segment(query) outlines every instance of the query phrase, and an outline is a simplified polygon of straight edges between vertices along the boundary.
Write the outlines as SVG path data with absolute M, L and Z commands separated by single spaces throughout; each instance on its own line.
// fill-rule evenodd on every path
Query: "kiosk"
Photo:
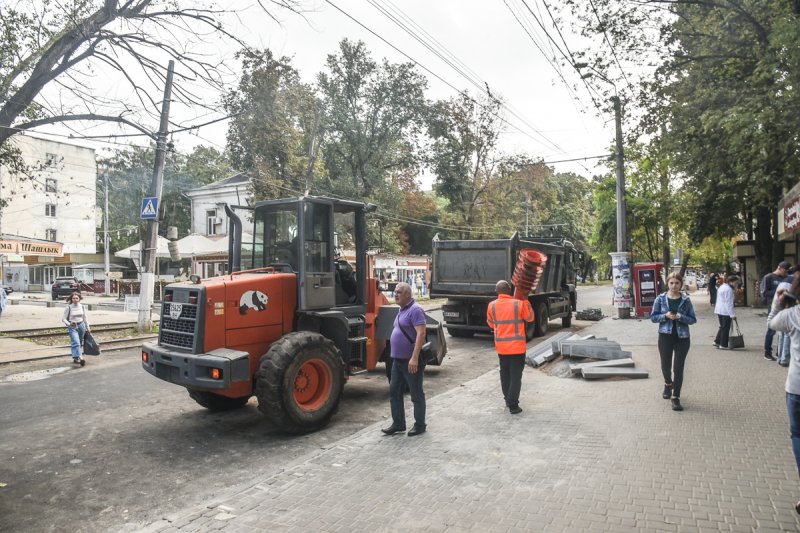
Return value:
M 635 308 L 637 317 L 647 317 L 650 313 L 657 295 L 661 292 L 659 288 L 663 263 L 657 262 L 652 263 L 637 263 L 633 265 L 633 274 L 635 294 Z

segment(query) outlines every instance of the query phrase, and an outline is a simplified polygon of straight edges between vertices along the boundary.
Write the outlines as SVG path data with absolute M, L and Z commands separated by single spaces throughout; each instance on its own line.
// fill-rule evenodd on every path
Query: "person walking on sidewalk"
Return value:
M 716 304 L 717 292 L 717 286 L 718 274 L 715 272 L 713 272 L 710 277 L 708 281 L 708 289 L 710 297 L 710 303 L 712 306 Z
M 778 312 L 769 322 L 769 326 L 772 330 L 787 333 L 790 337 L 790 351 L 789 368 L 785 385 L 787 407 L 793 453 L 796 461 L 796 466 L 800 476 L 800 306 L 793 305 L 800 290 L 800 276 L 795 276 L 790 289 L 781 295 L 781 301 L 784 309 Z M 796 512 L 800 514 L 800 500 L 795 505 Z
M 63 314 L 62 321 L 67 327 L 71 343 L 71 351 L 73 363 L 85 366 L 85 361 L 81 355 L 84 334 L 90 330 L 84 306 L 80 303 L 82 299 L 80 292 L 73 292 L 70 296 L 69 302 Z
M 414 301 L 411 284 L 399 283 L 395 290 L 395 300 L 400 309 L 394 323 L 390 341 L 392 364 L 390 380 L 390 401 L 392 424 L 388 427 L 381 430 L 386 436 L 406 431 L 406 420 L 403 396 L 404 386 L 408 386 L 412 400 L 415 422 L 413 428 L 408 432 L 408 436 L 415 436 L 426 432 L 426 403 L 423 385 L 424 366 L 420 361 L 420 351 L 425 341 L 426 331 L 426 320 L 424 310 Z
M 500 280 L 496 284 L 497 299 L 489 303 L 487 310 L 487 323 L 494 332 L 494 339 L 499 361 L 501 388 L 506 404 L 511 414 L 517 414 L 523 411 L 519 406 L 519 397 L 521 389 L 521 379 L 525 364 L 526 350 L 526 322 L 534 321 L 534 313 L 528 300 L 517 300 L 512 297 L 512 289 L 510 283 L 504 280 Z
M 0 285 L 0 316 L 2 316 L 2 314 L 8 302 L 8 298 L 6 293 L 4 289 Z
M 783 261 L 778 264 L 775 270 L 764 277 L 761 287 L 761 295 L 768 307 L 772 301 L 777 288 L 780 283 L 786 281 L 789 274 L 790 264 L 788 261 Z M 776 361 L 772 354 L 772 345 L 775 334 L 775 330 L 768 327 L 765 335 L 764 346 L 764 360 Z
M 662 395 L 663 399 L 671 399 L 672 409 L 676 411 L 683 411 L 680 399 L 685 363 L 690 347 L 689 325 L 695 324 L 697 320 L 691 300 L 688 295 L 682 293 L 683 279 L 677 272 L 672 272 L 667 277 L 667 291 L 658 295 L 654 303 L 651 314 L 651 321 L 659 324 L 658 347 L 660 356 L 662 373 L 665 381 L 664 390 Z
M 781 282 L 778 286 L 772 301 L 767 319 L 767 327 L 769 327 L 769 323 L 774 316 L 783 309 L 794 305 L 794 300 L 782 298 L 785 292 L 791 289 L 791 282 Z M 778 362 L 780 366 L 788 367 L 790 359 L 790 335 L 785 332 L 778 332 L 777 355 Z
M 734 288 L 738 282 L 738 277 L 734 275 L 729 275 L 720 287 L 717 296 L 717 301 L 714 311 L 718 316 L 719 324 L 719 328 L 714 341 L 714 346 L 721 349 L 730 349 L 728 345 L 729 338 L 732 321 L 735 317 L 734 304 Z

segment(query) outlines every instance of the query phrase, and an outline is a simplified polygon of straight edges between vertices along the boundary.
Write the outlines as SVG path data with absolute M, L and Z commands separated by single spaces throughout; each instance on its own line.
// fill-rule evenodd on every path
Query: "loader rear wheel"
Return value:
M 535 328 L 534 337 L 541 337 L 547 333 L 549 324 L 549 315 L 547 306 L 545 302 L 539 302 L 534 309 L 535 317 Z
M 222 396 L 211 392 L 194 390 L 188 389 L 189 396 L 200 405 L 213 412 L 227 411 L 243 407 L 248 403 L 249 396 L 233 398 Z
M 318 333 L 303 331 L 288 334 L 272 344 L 268 352 L 262 357 L 259 370 L 256 375 L 255 393 L 259 403 L 258 408 L 275 426 L 288 433 L 305 433 L 317 430 L 326 425 L 337 409 L 343 388 L 345 376 L 344 367 L 339 351 L 331 341 Z

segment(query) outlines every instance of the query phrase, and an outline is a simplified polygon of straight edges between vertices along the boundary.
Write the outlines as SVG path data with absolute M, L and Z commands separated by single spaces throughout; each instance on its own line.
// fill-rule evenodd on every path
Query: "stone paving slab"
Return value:
M 626 359 L 622 359 L 603 361 L 588 362 L 584 363 L 570 364 L 569 368 L 572 374 L 576 375 L 580 374 L 583 369 L 588 368 L 618 367 L 631 367 L 635 366 L 634 362 L 632 358 L 628 358 Z
M 783 389 L 786 370 L 762 359 L 757 341 L 764 331 L 764 320 L 748 309 L 737 310 L 744 333 L 753 347 L 737 352 L 715 350 L 710 344 L 718 322 L 707 307 L 698 305 L 699 323 L 692 327 L 692 345 L 687 362 L 682 398 L 686 411 L 677 413 L 661 397 L 661 380 L 587 382 L 574 378 L 556 378 L 528 368 L 524 373 L 520 415 L 510 415 L 504 408 L 496 371 L 429 400 L 429 432 L 419 437 L 381 437 L 379 423 L 298 461 L 255 476 L 251 482 L 207 503 L 141 528 L 145 531 L 409 531 L 798 531 L 800 523 L 793 507 L 800 495 L 800 484 L 791 452 Z M 606 319 L 591 329 L 636 350 L 638 364 L 659 369 L 656 324 Z
M 584 379 L 599 379 L 611 377 L 624 377 L 636 379 L 649 377 L 649 373 L 646 369 L 625 367 L 589 367 L 581 369 L 581 374 Z

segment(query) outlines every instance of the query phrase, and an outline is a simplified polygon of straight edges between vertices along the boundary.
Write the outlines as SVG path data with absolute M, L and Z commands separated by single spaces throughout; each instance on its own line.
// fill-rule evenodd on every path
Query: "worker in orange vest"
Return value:
M 526 344 L 525 323 L 534 321 L 534 313 L 528 300 L 519 300 L 512 298 L 512 288 L 510 283 L 504 280 L 499 280 L 496 284 L 495 292 L 499 295 L 497 299 L 489 303 L 487 311 L 487 323 L 494 331 L 495 346 L 499 358 L 501 386 L 506 404 L 511 414 L 517 414 L 523 411 L 519 406 L 519 398 L 521 387 L 521 379 L 525 363 L 526 351 Z

